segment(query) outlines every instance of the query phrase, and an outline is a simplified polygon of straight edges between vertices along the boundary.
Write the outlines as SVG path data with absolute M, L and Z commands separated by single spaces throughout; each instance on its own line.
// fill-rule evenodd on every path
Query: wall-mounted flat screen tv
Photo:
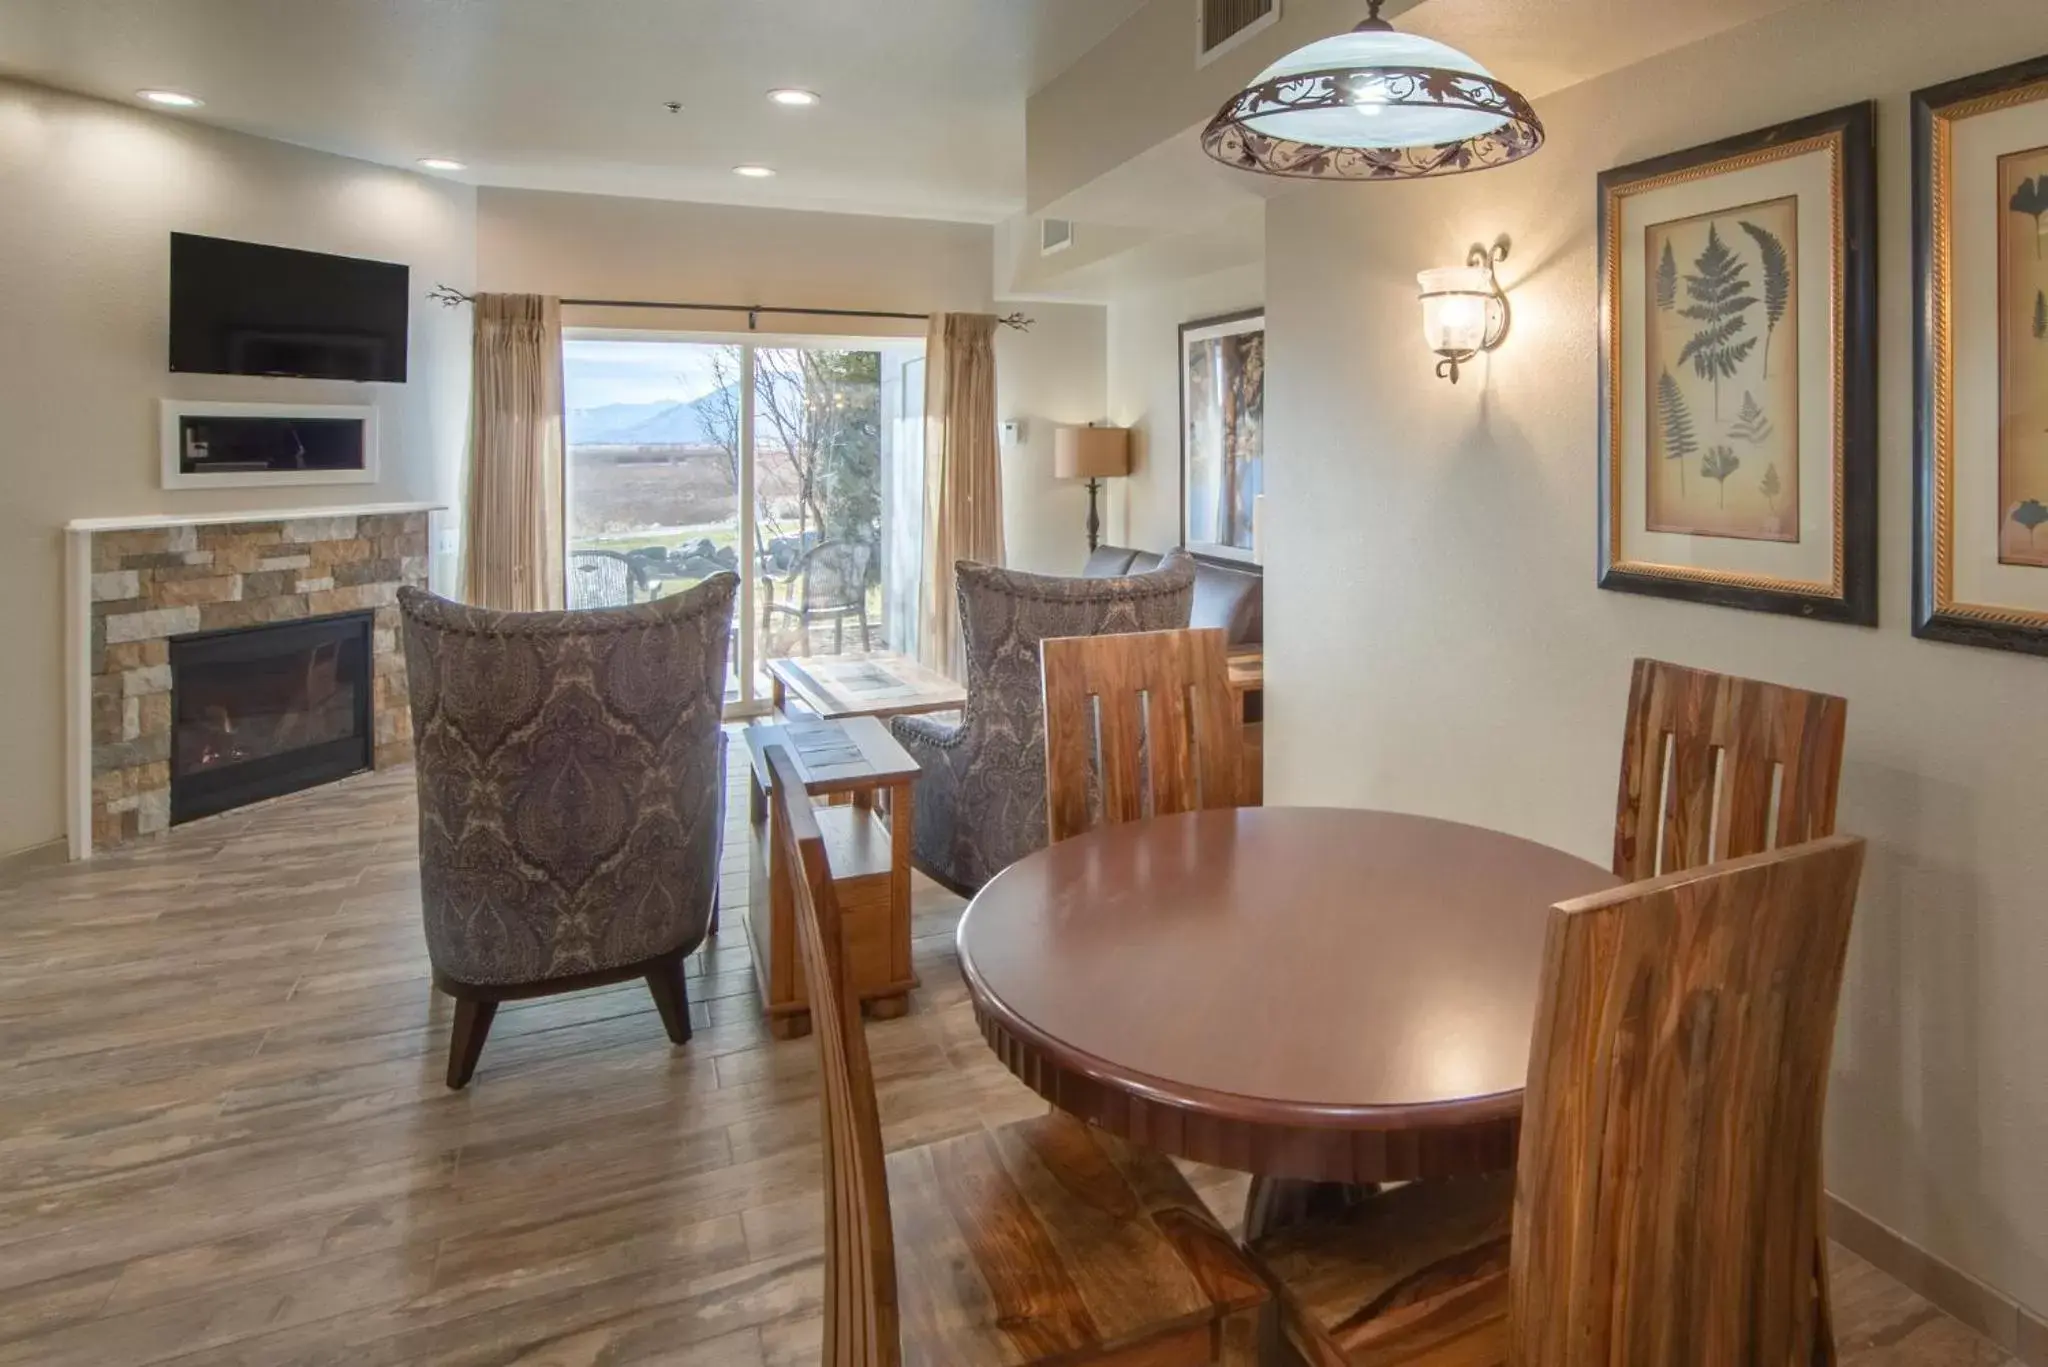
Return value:
M 280 376 L 401 383 L 406 380 L 410 269 L 404 265 L 175 232 L 171 237 L 169 367 L 172 372 Z

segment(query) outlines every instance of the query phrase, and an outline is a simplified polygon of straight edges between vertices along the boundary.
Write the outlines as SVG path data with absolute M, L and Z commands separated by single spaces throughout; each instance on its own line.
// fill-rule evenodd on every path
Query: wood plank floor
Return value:
M 746 896 L 745 841 L 728 839 L 725 931 L 690 964 L 696 1039 L 672 1050 L 640 985 L 503 1008 L 472 1088 L 458 1095 L 442 1086 L 450 1004 L 431 992 L 419 923 L 410 771 L 366 777 L 190 827 L 87 865 L 35 870 L 0 883 L 0 1364 L 113 1367 L 141 1364 L 691 1364 L 695 1367 L 766 1367 L 817 1361 L 820 1294 L 820 1170 L 813 1042 L 773 1043 L 760 1023 L 740 910 Z M 994 1062 L 976 1035 L 950 949 L 958 901 L 920 881 L 916 926 L 921 989 L 907 1018 L 870 1027 L 888 1143 L 909 1145 L 1040 1112 L 1042 1105 Z M 1866 1266 L 1844 1255 L 1836 1267 L 1846 1362 L 1858 1367 L 1998 1366 L 2008 1360 Z M 1201 1171 L 1197 1183 L 1227 1219 L 1237 1213 L 1243 1178 Z

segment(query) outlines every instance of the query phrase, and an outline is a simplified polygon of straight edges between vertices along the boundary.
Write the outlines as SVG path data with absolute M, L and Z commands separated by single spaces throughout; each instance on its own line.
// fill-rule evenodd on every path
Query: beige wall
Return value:
M 1977 0 L 1967 11 L 1896 0 L 1829 0 L 1718 37 L 1542 102 L 1550 146 L 1519 167 L 1420 185 L 1311 188 L 1276 202 L 1269 220 L 1268 797 L 1277 802 L 1379 805 L 1496 825 L 1606 862 L 1629 660 L 1642 654 L 1842 693 L 1851 700 L 1840 822 L 1872 840 L 1830 1095 L 1829 1185 L 1848 1202 L 2034 1310 L 2048 1309 L 2048 1012 L 2041 1003 L 2048 974 L 2048 660 L 1915 641 L 1909 633 L 1912 431 L 1908 91 L 2048 50 L 2048 11 L 2035 0 Z M 1603 592 L 1595 588 L 1595 175 L 1603 169 L 1870 96 L 1881 96 L 1882 630 L 1856 629 Z M 1436 380 L 1419 340 L 1414 271 L 1461 260 L 1467 243 L 1513 233 L 1514 338 L 1456 389 Z
M 1251 265 L 1115 298 L 1108 311 L 1108 390 L 1111 421 L 1132 428 L 1133 475 L 1128 479 L 1110 483 L 1112 515 L 1105 518 L 1104 540 L 1154 551 L 1180 544 L 1179 425 L 1180 421 L 1179 328 L 1182 323 L 1258 307 L 1265 298 L 1265 266 Z
M 478 195 L 478 273 L 483 289 L 588 298 L 754 303 L 909 312 L 984 310 L 992 304 L 993 230 L 984 225 L 485 188 Z M 580 310 L 571 315 L 575 323 L 705 331 L 744 331 L 745 315 Z M 764 315 L 762 330 L 823 335 L 922 335 L 923 324 Z
M 1053 474 L 1055 431 L 1061 425 L 1086 425 L 1106 417 L 1106 311 L 1101 307 L 1034 303 L 1019 307 L 1036 321 L 1028 334 L 999 328 L 997 339 L 998 419 L 1023 421 L 1023 441 L 1002 450 L 1006 551 L 1010 566 L 1038 573 L 1074 575 L 1085 558 L 1086 491 L 1083 483 L 1058 481 Z
M 987 225 L 488 189 L 478 202 L 478 274 L 484 288 L 578 297 L 779 304 L 902 312 L 1011 310 L 1011 303 L 992 301 L 995 232 Z M 1097 419 L 1103 413 L 1104 312 L 1100 308 L 1023 304 L 1038 323 L 1029 335 L 998 333 L 999 417 L 1027 419 L 1025 443 L 1004 452 L 1006 532 L 1012 563 L 1026 569 L 1055 570 L 1073 563 L 1082 548 L 1083 503 L 1050 476 L 1053 425 Z M 566 315 L 573 324 L 712 332 L 744 331 L 745 315 L 578 309 Z M 762 330 L 795 335 L 922 336 L 923 323 L 763 315 Z
M 1278 23 L 1203 66 L 1196 62 L 1196 7 L 1187 0 L 1152 0 L 1118 29 L 1032 96 L 1027 106 L 1027 209 L 1034 213 L 1171 138 L 1206 123 L 1223 104 L 1279 57 L 1309 42 L 1346 30 L 1365 16 L 1364 0 L 1287 0 Z M 1391 20 L 1414 5 L 1396 0 L 1384 11 Z
M 171 375 L 166 370 L 169 233 L 184 230 L 408 263 L 417 297 L 436 280 L 467 288 L 474 261 L 474 193 L 465 187 L 28 86 L 0 81 L 0 471 L 0 612 L 8 647 L 0 653 L 0 855 L 55 840 L 63 834 L 62 524 L 77 517 L 455 498 L 467 417 L 468 321 L 415 297 L 407 386 Z M 163 397 L 376 404 L 380 410 L 383 479 L 377 485 L 166 492 L 160 488 L 156 402 Z

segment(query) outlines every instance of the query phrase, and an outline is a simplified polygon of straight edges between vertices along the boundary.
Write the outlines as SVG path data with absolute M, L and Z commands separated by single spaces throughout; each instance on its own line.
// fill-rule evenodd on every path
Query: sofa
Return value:
M 1235 651 L 1263 645 L 1263 578 L 1261 568 L 1253 564 L 1236 565 L 1198 557 L 1195 562 L 1195 582 L 1190 627 L 1223 629 L 1228 649 Z M 1163 561 L 1161 555 L 1125 547 L 1103 546 L 1091 553 L 1081 573 L 1086 579 L 1118 578 L 1155 571 Z

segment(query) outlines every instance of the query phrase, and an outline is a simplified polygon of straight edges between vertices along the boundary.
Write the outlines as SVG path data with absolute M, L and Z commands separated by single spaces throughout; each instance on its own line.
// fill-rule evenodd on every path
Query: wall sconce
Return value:
M 1470 250 L 1466 267 L 1425 270 L 1418 274 L 1425 338 L 1430 348 L 1442 358 L 1437 368 L 1437 375 L 1457 384 L 1461 368 L 1481 353 L 1494 350 L 1507 338 L 1512 322 L 1511 306 L 1495 275 L 1495 265 L 1508 259 L 1511 239 L 1502 234 L 1490 248 L 1476 243 Z

